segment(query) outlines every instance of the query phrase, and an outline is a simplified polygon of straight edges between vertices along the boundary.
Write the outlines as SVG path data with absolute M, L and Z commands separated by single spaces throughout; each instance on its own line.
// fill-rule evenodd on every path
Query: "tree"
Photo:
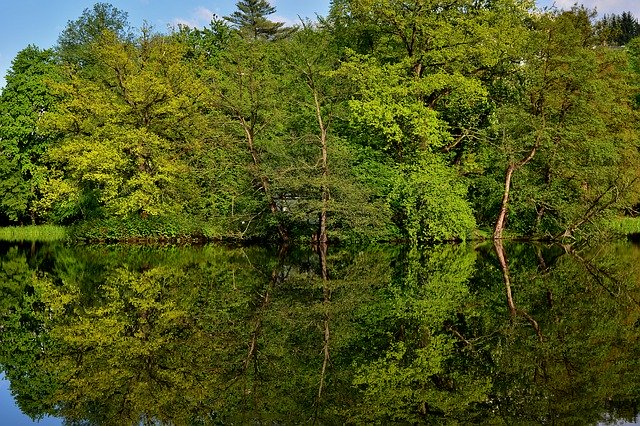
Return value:
M 284 23 L 271 21 L 266 17 L 276 12 L 276 8 L 270 5 L 267 0 L 241 0 L 236 3 L 237 10 L 230 15 L 223 18 L 227 21 L 237 30 L 255 40 L 262 38 L 270 40 L 276 39 L 284 36 L 290 33 L 290 29 L 284 28 Z
M 542 224 L 549 234 L 571 236 L 578 229 L 614 207 L 633 204 L 634 187 L 639 179 L 635 172 L 638 155 L 633 136 L 637 132 L 632 104 L 634 88 L 629 85 L 626 60 L 618 51 L 605 47 L 596 47 L 590 12 L 580 7 L 569 11 L 544 14 L 537 17 L 536 25 L 519 69 L 514 75 L 512 98 L 503 102 L 496 112 L 494 136 L 502 151 L 505 172 L 501 207 L 495 223 L 494 238 L 500 239 L 506 224 L 514 173 L 523 173 L 519 199 L 528 207 L 517 215 L 521 219 L 527 218 L 530 227 L 535 228 Z
M 291 142 L 287 144 L 288 159 L 291 163 L 280 166 L 286 170 L 286 179 L 282 178 L 277 182 L 279 192 L 294 200 L 288 213 L 292 221 L 317 223 L 317 228 L 313 234 L 316 241 L 322 244 L 328 242 L 330 232 L 337 237 L 345 236 L 352 230 L 353 234 L 382 236 L 387 234 L 390 212 L 381 197 L 376 197 L 372 188 L 358 176 L 358 155 L 365 155 L 358 151 L 357 146 L 339 134 L 337 127 L 344 125 L 346 118 L 346 103 L 352 92 L 344 80 L 336 72 L 340 65 L 340 50 L 330 32 L 307 23 L 281 45 L 281 59 L 277 62 L 285 65 L 281 70 L 282 93 L 287 93 L 286 129 Z
M 611 15 L 605 15 L 601 20 L 596 23 L 596 28 L 599 34 L 608 44 L 620 46 L 624 46 L 625 45 L 634 38 L 640 35 L 640 24 L 631 12 L 624 12 L 620 15 L 613 14 Z
M 88 67 L 96 62 L 96 58 L 92 54 L 90 44 L 99 40 L 105 30 L 111 32 L 121 41 L 131 41 L 133 37 L 128 21 L 128 14 L 107 3 L 98 2 L 91 9 L 86 8 L 78 19 L 74 21 L 68 21 L 67 25 L 58 38 L 56 50 L 62 62 L 82 67 Z
M 0 97 L 0 192 L 2 196 L 0 202 L 0 211 L 12 221 L 22 221 L 29 217 L 32 223 L 41 218 L 35 203 L 47 172 L 43 167 L 43 156 L 52 139 L 37 132 L 42 115 L 51 110 L 56 101 L 48 85 L 48 79 L 53 79 L 56 71 L 52 51 L 40 49 L 31 45 L 16 54 L 6 78 L 6 85 Z
M 234 159 L 247 175 L 249 187 L 239 188 L 238 198 L 240 202 L 237 208 L 231 211 L 232 221 L 235 227 L 240 227 L 240 234 L 243 238 L 248 232 L 260 229 L 268 235 L 276 228 L 280 239 L 285 240 L 289 238 L 289 231 L 283 223 L 280 206 L 277 201 L 278 194 L 273 191 L 272 186 L 275 179 L 274 162 L 279 161 L 282 145 L 276 137 L 281 130 L 282 99 L 279 90 L 278 77 L 274 63 L 274 46 L 262 39 L 248 40 L 239 36 L 234 36 L 223 51 L 219 62 L 207 68 L 206 79 L 209 90 L 206 100 L 209 109 L 221 113 L 219 125 L 225 132 L 225 138 L 234 145 L 242 147 L 242 157 Z
M 48 153 L 57 172 L 48 182 L 48 196 L 42 206 L 51 209 L 74 200 L 68 211 L 60 213 L 63 217 L 86 217 L 105 213 L 119 217 L 138 215 L 142 217 L 185 213 L 196 205 L 198 187 L 194 183 L 188 162 L 199 156 L 201 139 L 206 138 L 205 125 L 202 115 L 198 113 L 199 103 L 204 92 L 189 66 L 183 60 L 183 47 L 163 36 L 144 34 L 137 44 L 120 41 L 114 33 L 104 32 L 98 43 L 93 44 L 91 54 L 99 61 L 101 70 L 99 79 L 74 70 L 55 89 L 65 98 L 56 110 L 46 114 L 46 131 L 62 133 L 62 141 Z M 92 210 L 85 210 L 88 202 Z
M 335 2 L 328 25 L 339 25 L 343 33 L 350 32 L 343 25 L 356 25 L 356 30 L 370 34 L 371 50 L 363 54 L 350 51 L 339 72 L 355 88 L 349 104 L 351 111 L 351 137 L 378 152 L 393 165 L 395 177 L 391 181 L 398 186 L 387 190 L 386 197 L 392 195 L 396 221 L 406 236 L 416 241 L 464 238 L 474 222 L 464 193 L 465 179 L 458 174 L 473 166 L 472 151 L 492 111 L 487 84 L 506 65 L 515 61 L 524 31 L 523 21 L 530 3 L 517 1 L 478 2 L 465 0 L 449 2 L 422 0 L 407 2 L 354 0 Z M 433 190 L 421 187 L 426 180 L 436 183 Z M 433 169 L 421 172 L 420 168 L 436 164 Z M 434 172 L 443 173 L 434 177 Z

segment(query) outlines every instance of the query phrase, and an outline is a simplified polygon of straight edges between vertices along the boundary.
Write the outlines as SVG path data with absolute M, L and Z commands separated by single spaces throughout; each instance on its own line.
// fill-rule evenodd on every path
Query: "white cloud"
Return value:
M 599 15 L 610 14 L 614 13 L 619 14 L 626 11 L 632 12 L 635 17 L 640 18 L 640 2 L 637 0 L 583 0 L 578 2 L 591 9 L 597 9 Z M 555 3 L 559 8 L 569 9 L 577 2 L 574 0 L 556 0 Z
M 181 25 L 185 25 L 193 28 L 200 27 L 204 27 L 208 25 L 211 21 L 214 15 L 212 11 L 204 7 L 199 7 L 194 10 L 189 18 L 177 18 L 173 19 L 172 24 L 176 26 Z
M 273 14 L 275 15 L 270 15 L 266 18 L 274 22 L 278 22 L 283 23 L 287 26 L 293 26 L 300 23 L 298 18 L 297 18 L 293 20 L 287 17 L 281 15 Z

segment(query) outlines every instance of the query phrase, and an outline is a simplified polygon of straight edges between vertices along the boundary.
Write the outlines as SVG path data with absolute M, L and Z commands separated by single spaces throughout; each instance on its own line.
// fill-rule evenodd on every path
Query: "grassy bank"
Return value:
M 624 236 L 640 235 L 640 217 L 623 217 L 611 219 L 606 222 L 606 228 L 612 232 L 617 235 Z
M 18 241 L 37 241 L 46 242 L 57 241 L 65 239 L 67 235 L 66 229 L 63 227 L 52 225 L 39 225 L 35 226 L 0 227 L 0 241 L 9 241 L 13 242 Z
M 114 241 L 123 242 L 152 242 L 173 241 L 185 243 L 215 239 L 220 235 L 220 230 L 207 224 L 199 223 L 198 221 L 175 217 L 167 218 L 150 217 L 145 219 L 135 217 L 126 219 L 114 218 L 86 221 L 80 222 L 69 227 L 68 235 L 71 240 L 90 242 Z

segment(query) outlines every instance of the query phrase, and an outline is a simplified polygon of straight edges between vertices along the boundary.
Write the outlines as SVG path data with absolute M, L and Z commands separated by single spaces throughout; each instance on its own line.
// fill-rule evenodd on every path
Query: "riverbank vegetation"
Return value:
M 68 235 L 67 230 L 63 227 L 52 225 L 37 225 L 35 226 L 18 226 L 0 227 L 0 241 L 11 242 L 31 241 L 48 242 L 60 241 L 66 239 Z
M 0 98 L 0 222 L 71 225 L 75 237 L 92 239 L 175 238 L 289 240 L 403 240 L 433 242 L 466 239 L 479 229 L 498 239 L 505 235 L 555 239 L 584 237 L 614 217 L 634 217 L 640 201 L 639 107 L 640 44 L 637 21 L 629 14 L 598 19 L 586 8 L 539 10 L 526 0 L 391 1 L 333 0 L 328 16 L 290 27 L 268 20 L 275 9 L 264 0 L 240 0 L 232 16 L 213 19 L 205 29 L 180 26 L 162 34 L 147 26 L 136 31 L 129 26 L 126 12 L 100 2 L 67 25 L 53 49 L 28 46 L 15 57 Z

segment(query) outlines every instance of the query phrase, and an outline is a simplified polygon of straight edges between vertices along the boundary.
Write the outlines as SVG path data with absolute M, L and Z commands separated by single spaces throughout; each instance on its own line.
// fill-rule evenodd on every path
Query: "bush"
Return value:
M 455 170 L 436 158 L 425 158 L 417 164 L 404 167 L 394 183 L 394 187 L 390 195 L 390 202 L 393 209 L 396 213 L 396 219 L 400 228 L 405 230 L 409 239 L 414 243 L 440 242 L 444 241 L 463 240 L 475 229 L 476 225 L 472 210 L 466 199 L 467 188 L 461 181 Z

